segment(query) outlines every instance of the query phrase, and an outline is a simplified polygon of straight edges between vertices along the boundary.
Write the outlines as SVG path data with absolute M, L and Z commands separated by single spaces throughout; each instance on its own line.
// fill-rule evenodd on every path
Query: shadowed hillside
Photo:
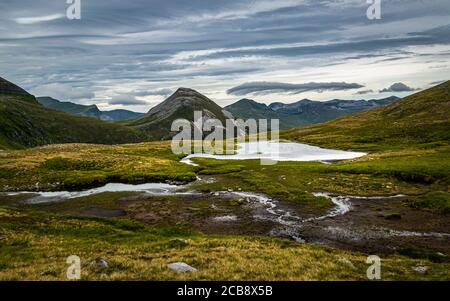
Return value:
M 88 143 L 109 144 L 139 142 L 143 140 L 143 135 L 137 131 L 123 126 L 110 124 L 91 118 L 74 116 L 69 114 L 46 108 L 38 103 L 34 97 L 15 85 L 5 80 L 0 78 L 0 122 L 0 148 L 15 148 L 32 147 L 40 145 L 59 143 Z
M 120 109 L 108 111 L 102 111 L 95 105 L 82 105 L 70 102 L 63 102 L 50 97 L 37 97 L 37 101 L 46 107 L 49 108 L 79 116 L 92 117 L 102 120 L 107 121 L 121 121 L 128 120 L 140 117 L 144 115 L 143 113 L 132 112 L 132 111 Z

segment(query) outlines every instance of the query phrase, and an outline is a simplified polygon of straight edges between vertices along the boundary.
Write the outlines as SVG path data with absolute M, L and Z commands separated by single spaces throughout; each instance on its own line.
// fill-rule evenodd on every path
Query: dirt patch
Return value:
M 97 208 L 93 208 L 91 209 L 85 210 L 80 212 L 81 215 L 93 216 L 100 217 L 118 217 L 125 216 L 126 214 L 125 210 L 119 209 L 111 209 Z

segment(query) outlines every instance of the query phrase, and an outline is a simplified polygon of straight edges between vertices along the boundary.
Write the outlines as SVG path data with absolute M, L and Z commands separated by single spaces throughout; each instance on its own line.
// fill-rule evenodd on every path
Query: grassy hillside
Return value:
M 0 148 L 13 148 L 32 147 L 40 145 L 59 143 L 72 143 L 76 142 L 83 143 L 113 144 L 120 143 L 138 142 L 143 140 L 143 134 L 136 130 L 122 126 L 106 123 L 92 118 L 75 116 L 62 112 L 46 108 L 36 102 L 30 101 L 28 96 L 8 94 L 0 94 Z
M 169 142 L 150 142 L 136 144 L 114 145 L 82 144 L 51 145 L 23 150 L 11 150 L 0 152 L 0 191 L 13 190 L 57 190 L 78 189 L 98 186 L 109 182 L 138 183 L 168 181 L 195 181 L 194 167 L 179 162 L 180 157 L 172 153 Z
M 447 145 L 450 139 L 450 80 L 437 86 L 415 94 L 391 104 L 360 113 L 344 117 L 319 125 L 289 130 L 282 133 L 283 138 L 329 147 L 370 150 L 397 149 L 420 145 L 428 147 Z

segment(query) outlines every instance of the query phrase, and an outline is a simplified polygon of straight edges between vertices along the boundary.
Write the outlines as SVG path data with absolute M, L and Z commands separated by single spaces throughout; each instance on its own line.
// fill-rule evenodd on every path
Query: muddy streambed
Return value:
M 407 207 L 403 202 L 406 196 L 376 197 L 341 196 L 325 193 L 315 193 L 328 198 L 334 203 L 334 208 L 314 215 L 301 204 L 279 201 L 259 193 L 229 190 L 204 193 L 189 190 L 189 186 L 179 186 L 167 184 L 151 183 L 141 185 L 119 184 L 112 183 L 99 188 L 73 192 L 24 192 L 0 193 L 0 202 L 16 206 L 30 206 L 54 212 L 95 216 L 134 219 L 149 225 L 155 225 L 171 222 L 185 222 L 204 233 L 213 234 L 254 235 L 273 236 L 291 239 L 301 243 L 311 243 L 372 253 L 377 252 L 389 252 L 409 246 L 421 247 L 445 254 L 450 255 L 450 218 L 446 216 Z M 97 196 L 105 193 L 116 202 L 106 206 L 86 198 Z

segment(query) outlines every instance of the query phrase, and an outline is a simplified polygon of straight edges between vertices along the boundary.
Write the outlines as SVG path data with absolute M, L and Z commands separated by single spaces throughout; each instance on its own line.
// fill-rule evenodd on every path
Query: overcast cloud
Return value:
M 224 106 L 238 100 L 239 96 L 249 93 L 254 94 L 255 100 L 268 103 L 274 101 L 297 101 L 299 97 L 319 100 L 360 97 L 350 84 L 364 86 L 368 98 L 377 97 L 380 90 L 402 96 L 412 93 L 417 88 L 427 88 L 430 82 L 446 80 L 450 71 L 450 2 L 446 0 L 382 0 L 382 20 L 368 20 L 366 16 L 367 5 L 366 0 L 168 0 L 98 0 L 92 1 L 82 0 L 81 20 L 68 20 L 65 16 L 67 5 L 65 0 L 1 0 L 0 5 L 0 76 L 12 81 L 39 96 L 46 95 L 60 99 L 98 105 L 103 109 L 125 107 L 144 112 L 181 86 L 197 89 Z M 391 88 L 392 83 L 408 83 L 412 90 Z M 337 83 L 346 84 L 340 88 L 320 85 Z M 301 86 L 308 83 L 318 84 L 314 87 Z
M 273 82 L 254 82 L 252 83 L 245 83 L 236 87 L 231 88 L 226 92 L 229 94 L 237 95 L 260 94 L 268 94 L 280 92 L 280 93 L 285 92 L 296 94 L 309 91 L 316 91 L 320 93 L 327 90 L 336 91 L 340 91 L 361 88 L 365 86 L 355 83 L 314 83 L 314 82 L 302 84 L 279 83 Z

